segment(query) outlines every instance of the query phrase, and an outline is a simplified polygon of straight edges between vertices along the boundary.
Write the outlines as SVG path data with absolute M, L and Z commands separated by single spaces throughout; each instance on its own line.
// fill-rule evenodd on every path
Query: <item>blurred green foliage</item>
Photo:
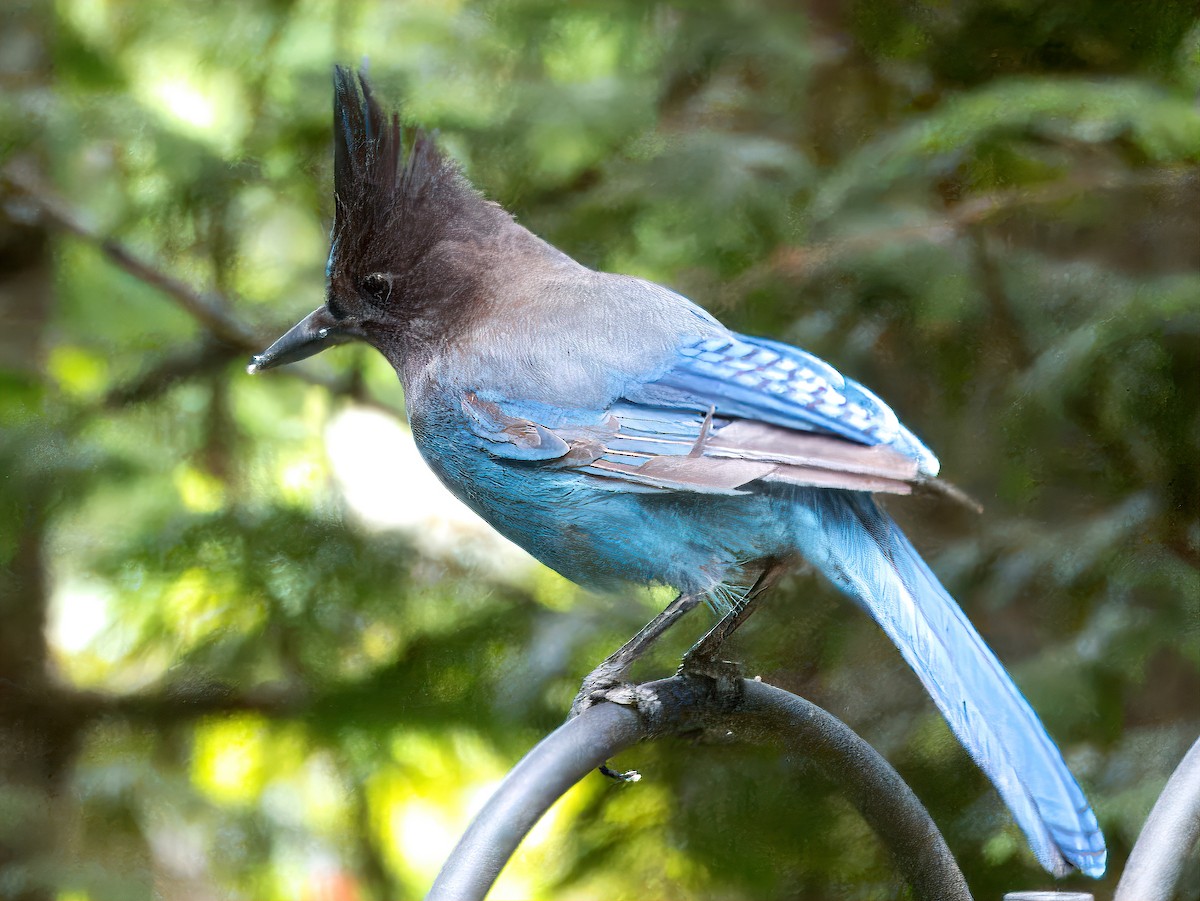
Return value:
M 0 694 L 0 898 L 93 900 L 150 898 L 383 899 L 419 897 L 492 783 L 563 716 L 581 675 L 645 620 L 664 597 L 592 598 L 486 537 L 442 501 L 388 419 L 346 417 L 361 407 L 403 408 L 389 367 L 361 348 L 323 356 L 298 373 L 246 378 L 246 352 L 321 302 L 330 212 L 330 65 L 368 59 L 378 95 L 439 135 L 481 189 L 586 265 L 647 276 L 684 291 L 739 329 L 800 343 L 879 391 L 941 456 L 947 476 L 985 503 L 982 519 L 930 499 L 891 505 L 1030 697 L 1093 800 L 1110 840 L 1110 878 L 1089 888 L 1108 898 L 1148 808 L 1200 725 L 1200 413 L 1200 28 L 1192 4 L 1030 0 L 774 2 L 215 0 L 205 4 L 15 0 L 0 12 Z M 852 809 L 820 782 L 781 792 L 782 762 L 760 751 L 674 742 L 626 754 L 648 778 L 625 789 L 586 780 L 541 825 L 502 878 L 494 897 L 886 898 L 899 892 L 892 866 Z M 995 796 L 879 631 L 824 584 L 794 577 L 736 641 L 747 667 L 837 713 L 886 753 L 931 809 L 980 899 L 1047 884 Z M 167 281 L 192 286 L 240 325 L 221 335 Z M 644 671 L 661 672 L 704 624 L 688 624 Z M 363 505 L 380 496 L 396 516 L 387 529 Z

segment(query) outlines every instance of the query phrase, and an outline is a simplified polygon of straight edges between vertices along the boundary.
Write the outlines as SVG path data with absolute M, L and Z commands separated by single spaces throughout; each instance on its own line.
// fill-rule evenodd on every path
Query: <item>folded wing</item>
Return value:
M 731 335 L 727 339 L 711 339 L 681 347 L 672 366 L 659 377 L 636 388 L 603 413 L 590 419 L 511 401 L 487 401 L 470 394 L 462 402 L 472 429 L 492 455 L 516 460 L 556 462 L 632 490 L 739 494 L 756 481 L 908 495 L 915 482 L 931 478 L 937 471 L 937 460 L 876 396 L 811 355 L 783 344 Z

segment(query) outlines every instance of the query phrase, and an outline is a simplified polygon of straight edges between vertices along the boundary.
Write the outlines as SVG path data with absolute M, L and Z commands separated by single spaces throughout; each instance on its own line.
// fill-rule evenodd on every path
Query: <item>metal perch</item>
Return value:
M 611 757 L 641 741 L 672 735 L 709 732 L 737 740 L 774 745 L 798 757 L 794 770 L 799 780 L 808 763 L 815 766 L 849 798 L 890 851 L 897 866 L 919 898 L 941 901 L 971 901 L 967 885 L 941 834 L 911 789 L 880 755 L 839 719 L 800 697 L 761 682 L 684 674 L 636 687 L 640 702 L 637 709 L 609 703 L 593 706 L 543 740 L 519 762 L 471 824 L 444 865 L 427 896 L 427 901 L 481 901 L 520 842 L 545 811 L 571 786 Z
M 1113 901 L 1166 901 L 1173 896 L 1185 864 L 1200 838 L 1200 738 L 1184 757 L 1168 781 L 1147 820 L 1131 853 Z

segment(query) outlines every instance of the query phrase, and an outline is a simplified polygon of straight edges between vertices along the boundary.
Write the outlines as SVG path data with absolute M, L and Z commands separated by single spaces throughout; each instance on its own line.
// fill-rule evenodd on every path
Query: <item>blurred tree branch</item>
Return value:
M 224 298 L 214 294 L 203 294 L 139 257 L 121 243 L 101 235 L 86 225 L 78 214 L 69 208 L 45 186 L 40 183 L 28 167 L 11 163 L 0 172 L 0 182 L 9 194 L 26 199 L 32 204 L 34 216 L 44 224 L 77 237 L 96 247 L 114 264 L 129 274 L 157 288 L 216 338 L 239 350 L 252 352 L 261 345 L 261 338 L 233 317 Z
M 227 298 L 216 292 L 201 293 L 144 259 L 116 239 L 104 236 L 84 223 L 83 218 L 36 178 L 27 166 L 11 164 L 0 170 L 0 188 L 4 189 L 6 204 L 14 219 L 33 220 L 60 232 L 65 232 L 97 248 L 113 265 L 156 289 L 198 323 L 211 338 L 199 346 L 186 348 L 157 362 L 132 381 L 108 390 L 104 401 L 107 406 L 119 406 L 151 399 L 178 381 L 208 373 L 235 358 L 264 349 L 282 329 L 255 331 L 234 316 Z M 366 388 L 357 369 L 342 379 L 323 376 L 302 367 L 288 367 L 283 373 L 360 404 L 403 419 L 403 412 L 373 396 Z
M 0 709 L 6 718 L 35 715 L 62 729 L 79 731 L 102 719 L 115 717 L 137 722 L 168 723 L 188 721 L 215 714 L 250 712 L 273 718 L 295 716 L 311 705 L 311 695 L 303 688 L 280 685 L 265 685 L 242 691 L 220 681 L 190 680 L 152 691 L 121 695 L 47 685 L 19 688 L 10 683 L 0 683 Z
M 950 206 L 939 220 L 915 225 L 880 229 L 833 240 L 778 249 L 764 264 L 755 267 L 727 286 L 726 291 L 730 296 L 743 294 L 751 287 L 769 276 L 795 281 L 805 281 L 828 268 L 858 254 L 870 253 L 893 245 L 915 242 L 942 244 L 958 239 L 1006 215 L 1029 208 L 1059 204 L 1096 191 L 1113 191 L 1131 188 L 1180 188 L 1194 180 L 1194 172 L 1171 169 L 1158 169 L 1146 172 L 1106 173 L 1085 177 L 1068 178 L 1033 188 L 1017 188 L 980 195 Z
M 111 388 L 105 394 L 101 404 L 108 408 L 118 408 L 152 400 L 182 381 L 211 374 L 227 365 L 231 360 L 245 353 L 241 348 L 233 348 L 226 344 L 207 338 L 193 345 L 181 349 L 156 361 L 134 378 Z

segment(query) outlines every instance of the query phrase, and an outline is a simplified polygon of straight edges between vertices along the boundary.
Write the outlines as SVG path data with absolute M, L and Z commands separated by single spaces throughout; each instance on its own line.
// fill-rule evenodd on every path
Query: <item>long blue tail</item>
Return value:
M 1097 879 L 1106 868 L 1106 848 L 1096 817 L 1041 722 L 988 647 L 897 526 L 866 493 L 832 492 L 822 494 L 817 512 L 821 520 L 821 547 L 808 547 L 809 557 L 844 591 L 864 606 L 890 637 L 926 687 L 957 737 L 996 787 L 1028 839 L 1040 863 L 1054 875 L 1065 875 L 1072 866 Z

